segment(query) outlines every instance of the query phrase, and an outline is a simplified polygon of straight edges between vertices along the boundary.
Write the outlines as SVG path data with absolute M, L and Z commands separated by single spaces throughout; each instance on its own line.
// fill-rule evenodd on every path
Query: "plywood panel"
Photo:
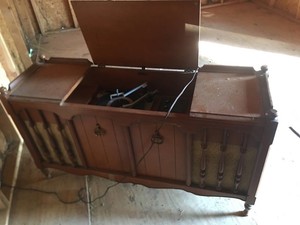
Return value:
M 4 74 L 1 74 L 1 80 L 0 84 L 5 86 L 6 79 L 10 80 L 10 81 L 14 79 L 17 75 L 15 67 L 6 45 L 1 33 L 0 34 L 0 64 L 1 64 L 0 68 L 4 70 Z
M 41 32 L 44 34 L 47 32 L 52 31 L 63 29 L 70 28 L 74 26 L 68 0 L 53 0 L 49 1 L 39 0 L 31 0 L 31 3 L 35 13 Z
M 33 48 L 37 46 L 37 37 L 40 31 L 31 5 L 30 1 L 18 0 L 13 0 L 17 15 L 19 19 L 20 23 L 25 39 L 26 44 L 29 48 Z
M 72 17 L 74 25 L 74 27 L 77 27 L 75 28 L 79 27 L 78 21 L 76 17 L 75 13 L 73 9 L 73 7 L 71 3 L 71 0 L 68 0 L 69 5 Z
M 7 0 L 3 0 L 5 1 L 0 1 L 0 31 L 2 35 L 8 50 L 16 66 L 17 72 L 21 72 L 25 70 L 24 69 L 29 67 L 32 63 L 28 55 L 28 51 L 24 41 L 24 39 L 18 19 L 16 17 L 16 13 L 15 13 L 13 4 Z

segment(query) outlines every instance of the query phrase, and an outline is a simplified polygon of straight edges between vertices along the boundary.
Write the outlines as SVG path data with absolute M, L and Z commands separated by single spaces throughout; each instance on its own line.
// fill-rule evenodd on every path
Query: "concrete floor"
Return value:
M 121 184 L 111 189 L 106 196 L 89 207 L 82 203 L 70 205 L 65 205 L 59 202 L 52 196 L 34 192 L 15 190 L 9 225 L 28 224 L 32 225 L 45 224 L 166 224 L 240 224 L 244 225 L 261 224 L 299 224 L 297 204 L 300 200 L 300 194 L 298 190 L 300 183 L 298 172 L 300 168 L 300 139 L 288 129 L 290 125 L 300 132 L 300 114 L 298 78 L 300 61 L 300 25 L 287 20 L 251 3 L 239 4 L 203 10 L 200 45 L 200 64 L 209 63 L 250 66 L 268 65 L 270 74 L 270 85 L 274 106 L 279 112 L 279 125 L 275 140 L 270 150 L 257 196 L 257 201 L 248 217 L 237 217 L 237 212 L 243 209 L 243 202 L 235 199 L 197 196 L 180 190 L 172 190 L 150 189 L 139 185 Z M 87 184 L 90 188 L 91 199 L 101 195 L 107 186 L 114 182 L 96 177 L 80 177 L 55 171 L 53 179 L 46 179 L 35 167 L 25 147 L 22 159 L 18 185 L 24 187 L 32 187 L 52 191 L 58 191 L 65 200 L 71 200 L 75 198 L 78 190 Z M 80 31 L 70 31 L 43 37 L 39 53 L 47 56 L 82 57 L 87 58 L 89 54 L 83 41 Z

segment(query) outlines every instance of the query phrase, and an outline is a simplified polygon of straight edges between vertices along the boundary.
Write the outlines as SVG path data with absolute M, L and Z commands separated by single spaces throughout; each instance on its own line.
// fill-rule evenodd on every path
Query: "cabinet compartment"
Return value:
M 80 115 L 73 118 L 79 138 L 87 163 L 88 168 L 97 170 L 108 170 L 116 172 L 122 172 L 126 173 L 130 172 L 130 164 L 129 155 L 132 150 L 130 147 L 130 140 L 128 138 L 126 127 L 120 125 L 116 122 L 111 119 L 101 118 L 100 116 L 84 115 Z
M 32 104 L 13 102 L 12 106 L 15 113 L 17 124 L 23 136 L 25 136 L 25 141 L 29 148 L 33 148 L 34 155 L 37 156 L 34 158 L 40 162 L 38 163 L 54 164 L 75 167 L 85 167 L 85 160 L 78 142 L 75 128 L 72 120 L 65 119 L 55 112 L 49 111 L 40 107 L 34 107 Z
M 175 99 L 188 82 L 192 79 L 194 73 L 185 73 L 181 71 L 158 71 L 148 70 L 128 69 L 106 68 L 91 67 L 87 72 L 86 76 L 67 100 L 68 103 L 75 103 L 97 105 L 105 106 L 105 104 L 97 104 L 97 94 L 101 92 L 103 93 L 107 93 L 107 96 L 116 93 L 117 88 L 119 92 L 126 92 L 144 83 L 148 83 L 144 91 L 152 92 L 157 90 L 157 93 L 153 95 L 150 101 L 146 99 L 140 104 L 131 108 L 146 109 L 152 111 L 167 111 Z M 178 103 L 174 109 L 175 112 L 184 113 L 188 113 L 191 105 L 195 83 L 195 79 L 193 81 L 178 101 Z M 131 98 L 132 94 L 127 97 Z M 133 100 L 138 98 L 136 96 Z

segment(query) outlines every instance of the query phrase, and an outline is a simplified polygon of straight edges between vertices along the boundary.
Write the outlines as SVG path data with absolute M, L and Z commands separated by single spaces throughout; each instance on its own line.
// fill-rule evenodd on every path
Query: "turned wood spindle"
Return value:
M 225 159 L 225 152 L 227 147 L 227 143 L 229 135 L 229 134 L 228 130 L 225 130 L 224 129 L 222 142 L 220 146 L 221 155 L 219 161 L 218 167 L 217 182 L 217 190 L 221 190 L 222 189 L 221 185 L 224 177 Z
M 39 113 L 41 117 L 44 130 L 45 130 L 49 141 L 51 146 L 53 149 L 58 159 L 61 164 L 66 164 L 64 157 L 55 137 L 47 120 L 44 114 L 41 110 L 38 110 Z
M 59 133 L 60 134 L 63 141 L 63 144 L 67 154 L 73 166 L 78 166 L 79 164 L 76 157 L 74 150 L 72 147 L 71 143 L 67 134 L 66 131 L 65 125 L 62 122 L 58 115 L 54 114 L 55 119 L 57 124 L 57 128 Z
M 23 110 L 24 113 L 28 120 L 29 124 L 29 125 L 33 131 L 36 138 L 35 139 L 36 143 L 37 141 L 37 148 L 41 154 L 42 157 L 48 162 L 53 162 L 53 159 L 48 148 L 46 143 L 35 122 L 32 118 L 30 114 L 27 110 Z M 21 117 L 20 121 L 23 121 Z M 26 125 L 23 126 L 26 127 Z M 30 133 L 29 131 L 28 133 Z
M 247 134 L 243 134 L 241 143 L 240 152 L 240 156 L 236 172 L 234 184 L 234 193 L 236 193 L 238 192 L 238 188 L 240 184 L 243 171 L 244 161 L 244 157 L 247 149 L 248 141 L 248 136 Z
M 206 175 L 207 159 L 206 153 L 207 149 L 207 129 L 204 129 L 203 133 L 201 146 L 202 152 L 201 160 L 200 161 L 200 187 L 205 187 L 205 177 Z

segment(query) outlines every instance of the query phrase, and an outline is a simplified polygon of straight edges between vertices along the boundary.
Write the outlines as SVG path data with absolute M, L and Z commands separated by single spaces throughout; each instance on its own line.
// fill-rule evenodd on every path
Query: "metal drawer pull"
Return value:
M 99 123 L 98 124 L 97 122 L 96 127 L 94 130 L 95 135 L 98 136 L 102 136 L 106 134 L 106 130 L 101 127 Z

